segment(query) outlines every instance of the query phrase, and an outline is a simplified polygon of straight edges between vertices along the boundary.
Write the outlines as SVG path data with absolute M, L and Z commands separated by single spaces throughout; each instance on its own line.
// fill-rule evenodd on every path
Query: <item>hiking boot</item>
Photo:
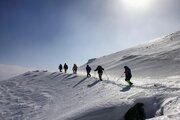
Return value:
M 134 84 L 131 82 L 128 84 L 131 86 Z

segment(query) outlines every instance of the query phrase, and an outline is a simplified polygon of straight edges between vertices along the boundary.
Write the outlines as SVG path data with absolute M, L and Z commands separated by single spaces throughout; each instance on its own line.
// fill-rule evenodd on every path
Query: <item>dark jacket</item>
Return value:
M 77 70 L 77 68 L 78 68 L 76 64 L 74 64 L 73 69 L 73 70 Z
M 103 73 L 104 68 L 101 68 L 103 67 L 99 65 L 95 70 L 96 71 L 98 71 L 98 73 Z
M 60 63 L 59 67 L 60 71 L 62 69 L 62 65 Z
M 68 65 L 66 64 L 64 64 L 64 69 L 68 69 Z
M 88 65 L 86 66 L 86 70 L 89 74 L 91 70 L 91 67 Z
M 145 105 L 142 103 L 137 103 L 137 104 L 128 110 L 124 117 L 125 120 L 145 120 L 146 115 L 143 107 Z
M 131 70 L 129 67 L 125 66 L 124 65 L 125 72 L 124 70 L 125 76 L 128 80 L 129 79 L 132 77 Z

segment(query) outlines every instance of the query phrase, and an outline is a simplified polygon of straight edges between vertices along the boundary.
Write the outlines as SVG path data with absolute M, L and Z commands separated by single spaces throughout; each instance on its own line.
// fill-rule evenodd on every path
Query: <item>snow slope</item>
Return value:
M 88 78 L 84 77 L 85 72 L 84 68 L 86 64 L 80 67 L 77 75 L 73 74 L 67 74 L 56 72 L 52 73 L 45 71 L 37 71 L 27 72 L 21 75 L 12 78 L 8 80 L 0 81 L 0 120 L 123 120 L 124 115 L 128 109 L 138 102 L 144 103 L 145 105 L 146 118 L 149 120 L 180 120 L 180 84 L 179 63 L 180 53 L 178 52 L 180 49 L 180 32 L 177 32 L 146 44 L 138 46 L 99 58 L 88 60 L 89 65 L 94 69 L 98 64 L 102 65 L 105 69 L 104 79 L 101 82 L 97 80 L 97 74 L 92 71 L 94 77 Z M 123 71 L 123 66 L 128 64 L 132 69 L 133 75 L 132 82 L 134 82 L 134 86 L 130 88 L 124 80 L 119 77 Z
M 179 72 L 180 64 L 180 31 L 177 32 L 154 40 L 153 40 L 146 44 L 144 44 L 137 46 L 109 55 L 96 59 L 92 59 L 87 63 L 95 69 L 96 65 L 100 64 L 101 65 L 106 69 L 107 74 L 114 76 L 119 76 L 120 73 L 123 73 L 123 66 L 126 65 L 131 67 L 135 77 L 150 78 L 164 78 L 178 76 L 176 77 L 180 78 L 180 70 Z M 81 67 L 81 70 L 85 68 L 86 64 Z

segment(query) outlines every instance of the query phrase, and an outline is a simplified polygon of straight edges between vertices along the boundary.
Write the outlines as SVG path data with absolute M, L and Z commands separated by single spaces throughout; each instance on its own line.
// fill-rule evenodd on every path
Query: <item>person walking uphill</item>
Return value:
M 86 67 L 87 75 L 87 77 L 91 77 L 90 71 L 91 73 L 91 68 L 88 64 Z
M 102 66 L 98 65 L 96 69 L 93 71 L 98 71 L 99 79 L 101 82 L 102 80 L 102 76 L 104 69 Z
M 128 83 L 130 86 L 134 84 L 130 81 L 130 80 L 132 76 L 131 71 L 131 70 L 128 66 L 124 66 L 125 72 L 124 70 L 125 77 L 125 81 L 128 82 Z
M 59 68 L 60 72 L 62 72 L 62 65 L 60 63 Z
M 68 66 L 65 62 L 64 66 L 65 74 L 67 72 Z
M 74 74 L 77 74 L 77 68 L 78 68 L 76 64 L 75 63 L 72 69 Z

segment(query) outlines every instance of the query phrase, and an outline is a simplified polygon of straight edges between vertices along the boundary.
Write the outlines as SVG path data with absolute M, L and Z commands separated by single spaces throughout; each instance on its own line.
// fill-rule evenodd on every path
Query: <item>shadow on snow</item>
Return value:
M 85 81 L 87 77 L 84 78 L 75 85 L 72 87 L 74 88 L 84 81 Z

